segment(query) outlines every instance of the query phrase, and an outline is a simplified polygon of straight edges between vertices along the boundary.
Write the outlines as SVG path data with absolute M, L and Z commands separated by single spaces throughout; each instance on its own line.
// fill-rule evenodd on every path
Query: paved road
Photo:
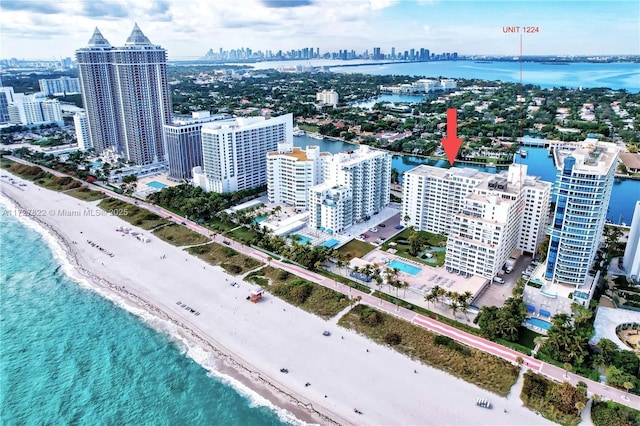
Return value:
M 568 380 L 574 386 L 580 381 L 587 383 L 588 392 L 636 409 L 640 409 L 640 396 L 626 394 L 625 392 L 571 373 L 565 378 L 566 372 L 562 369 L 518 352 L 483 338 L 479 337 L 390 303 L 331 279 L 307 270 L 301 267 L 272 259 L 270 264 L 316 283 L 344 294 L 350 297 L 361 297 L 360 302 L 405 320 L 436 333 L 447 336 L 464 344 L 494 355 L 515 364 L 517 358 L 523 359 L 523 365 L 548 377 L 559 382 Z M 217 239 L 212 231 L 196 223 L 181 217 L 159 206 L 137 200 L 124 195 L 115 193 L 102 187 L 81 181 L 92 189 L 99 191 L 111 197 L 130 203 L 135 203 L 163 217 L 168 218 L 177 223 L 185 223 L 188 228 L 205 236 Z M 229 239 L 231 247 L 244 254 L 265 262 L 269 262 L 267 254 Z M 33 164 L 17 158 L 9 157 L 14 160 L 29 165 Z M 60 173 L 43 167 L 47 171 L 60 175 Z

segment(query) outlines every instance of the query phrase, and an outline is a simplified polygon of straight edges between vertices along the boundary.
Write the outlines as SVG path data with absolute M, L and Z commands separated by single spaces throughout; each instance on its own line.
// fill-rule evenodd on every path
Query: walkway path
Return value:
M 558 382 L 568 381 L 574 386 L 580 381 L 585 382 L 589 393 L 599 395 L 603 398 L 640 410 L 640 396 L 634 395 L 628 395 L 623 391 L 569 372 L 569 379 L 565 379 L 565 371 L 557 367 L 480 337 L 468 333 L 385 301 L 381 303 L 380 299 L 351 287 L 305 269 L 301 267 L 272 259 L 270 264 L 313 282 L 342 293 L 350 297 L 361 297 L 361 302 L 387 313 L 406 320 L 431 331 L 446 336 L 475 348 L 492 354 L 515 364 L 517 358 L 522 358 L 524 366 Z M 196 223 L 175 214 L 156 205 L 139 201 L 123 195 L 114 193 L 102 187 L 91 184 L 87 184 L 90 188 L 103 193 L 111 197 L 130 203 L 136 202 L 139 206 L 178 223 L 185 223 L 188 228 L 205 236 L 215 236 L 212 231 Z M 268 255 L 260 251 L 231 240 L 231 247 L 242 253 L 267 263 Z M 24 164 L 36 165 L 10 156 L 9 158 Z M 43 167 L 44 170 L 52 171 Z

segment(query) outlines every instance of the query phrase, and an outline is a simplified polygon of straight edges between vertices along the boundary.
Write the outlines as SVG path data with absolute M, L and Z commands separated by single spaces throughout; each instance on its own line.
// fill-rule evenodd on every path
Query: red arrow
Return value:
M 455 160 L 462 144 L 462 139 L 457 137 L 457 110 L 454 108 L 447 108 L 447 133 L 446 138 L 442 138 L 441 142 L 451 166 L 453 166 Z

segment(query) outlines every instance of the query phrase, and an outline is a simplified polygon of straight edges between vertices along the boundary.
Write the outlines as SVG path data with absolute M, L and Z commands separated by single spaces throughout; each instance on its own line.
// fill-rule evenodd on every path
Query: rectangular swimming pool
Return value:
M 335 239 L 331 239 L 321 244 L 321 246 L 331 248 L 339 244 L 339 241 Z
M 392 260 L 387 266 L 392 269 L 397 269 L 405 273 L 415 276 L 419 273 L 420 273 L 422 269 L 418 267 L 396 260 Z
M 268 218 L 265 216 L 259 216 L 253 219 L 254 224 L 255 223 L 259 223 L 267 220 Z
M 312 241 L 312 239 L 308 237 L 298 234 L 293 234 L 297 237 L 299 245 L 300 244 L 305 245 L 310 242 Z
M 550 329 L 552 325 L 550 322 L 539 319 L 539 318 L 532 317 L 527 319 L 526 319 L 525 323 L 544 330 L 548 330 Z
M 160 182 L 154 181 L 150 181 L 152 182 L 148 182 L 147 185 L 153 188 L 160 189 L 167 187 L 169 185 L 164 184 Z

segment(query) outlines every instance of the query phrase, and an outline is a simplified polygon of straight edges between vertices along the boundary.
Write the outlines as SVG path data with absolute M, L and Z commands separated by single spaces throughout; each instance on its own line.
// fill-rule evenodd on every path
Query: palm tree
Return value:
M 406 281 L 402 281 L 400 286 L 403 290 L 403 297 L 407 298 L 406 297 L 406 289 L 411 285 Z
M 424 296 L 424 300 L 427 301 L 428 305 L 429 306 L 430 306 L 429 304 L 434 300 L 436 296 L 432 293 L 430 293 Z
M 437 295 L 441 303 L 441 306 L 444 302 L 443 297 L 445 296 L 447 292 L 444 288 L 440 287 L 438 290 L 438 291 Z
M 518 365 L 518 366 L 520 369 L 524 362 L 524 359 L 522 357 L 518 356 L 515 360 Z
M 563 367 L 565 370 L 565 374 L 564 378 L 567 379 L 569 379 L 569 373 L 572 369 L 573 366 L 569 363 L 565 363 L 564 362 Z
M 632 383 L 633 382 L 627 381 L 623 383 L 623 386 L 626 390 L 627 395 L 625 397 L 628 401 L 628 394 L 630 390 L 634 388 L 634 384 Z
M 429 293 L 433 296 L 432 300 L 439 300 L 441 287 L 439 285 L 435 285 L 431 290 L 431 293 Z
M 455 300 L 451 300 L 449 305 L 451 310 L 452 310 L 453 318 L 456 319 L 456 315 L 460 307 L 459 303 Z
M 338 259 L 336 263 L 336 266 L 340 272 L 340 275 L 342 275 L 342 269 L 344 268 L 345 264 L 341 259 Z
M 577 401 L 575 404 L 575 408 L 578 410 L 578 414 L 579 414 L 586 408 L 586 404 L 585 403 L 581 401 Z

